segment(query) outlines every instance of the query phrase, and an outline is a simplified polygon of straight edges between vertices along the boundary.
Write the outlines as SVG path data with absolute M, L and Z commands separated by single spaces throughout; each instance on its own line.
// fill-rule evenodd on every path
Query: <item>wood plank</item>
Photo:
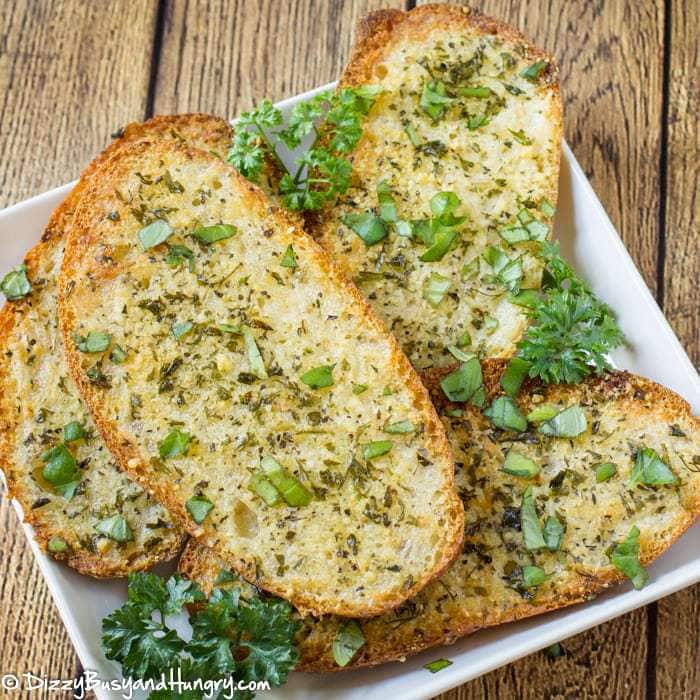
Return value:
M 665 223 L 665 256 L 663 272 L 663 300 L 665 313 L 696 365 L 700 364 L 700 306 L 696 283 L 700 275 L 697 223 L 700 218 L 700 203 L 697 186 L 700 175 L 700 134 L 697 129 L 697 113 L 700 106 L 700 45 L 697 39 L 698 29 L 697 4 L 691 0 L 672 0 L 670 12 L 669 99 L 667 154 L 667 175 Z M 700 617 L 700 586 L 695 586 L 658 602 L 655 687 L 657 698 L 690 698 L 696 695 L 700 682 L 700 638 L 697 632 L 697 622 Z
M 360 16 L 375 8 L 404 5 L 398 0 L 365 0 L 316 3 L 311 1 L 282 3 L 271 0 L 244 0 L 234 3 L 223 0 L 198 0 L 194 2 L 168 2 L 154 102 L 155 113 L 171 113 L 187 111 L 205 111 L 232 117 L 266 97 L 274 101 L 297 94 L 336 79 L 349 53 L 354 25 Z
M 69 181 L 107 143 L 115 127 L 129 120 L 143 118 L 146 109 L 150 67 L 150 51 L 155 23 L 156 3 L 137 3 L 121 0 L 105 5 L 77 0 L 35 0 L 31 2 L 0 2 L 0 93 L 3 107 L 0 111 L 0 152 L 3 156 L 3 166 L 0 170 L 0 207 Z M 77 658 L 8 500 L 0 497 L 0 655 L 3 672 L 41 672 L 56 678 L 72 678 L 76 672 Z
M 661 146 L 660 131 L 662 104 L 663 1 L 653 0 L 641 3 L 624 0 L 614 3 L 592 3 L 581 1 L 547 0 L 537 3 L 514 3 L 509 0 L 482 0 L 478 9 L 512 24 L 555 55 L 559 63 L 565 112 L 565 136 L 650 288 L 656 291 L 659 238 L 659 215 L 658 168 Z M 583 697 L 643 697 L 646 679 L 647 612 L 641 609 L 574 638 L 566 643 L 567 656 L 551 662 L 539 653 L 496 671 L 444 695 L 445 700 L 490 697 Z
M 111 2 L 108 8 L 100 3 L 87 3 L 80 0 L 35 0 L 31 2 L 0 2 L 0 94 L 3 98 L 0 113 L 0 151 L 3 155 L 3 167 L 0 171 L 0 207 L 72 180 L 110 139 L 110 134 L 127 121 L 143 119 L 145 113 L 150 73 L 150 58 L 157 2 L 138 3 L 122 0 Z

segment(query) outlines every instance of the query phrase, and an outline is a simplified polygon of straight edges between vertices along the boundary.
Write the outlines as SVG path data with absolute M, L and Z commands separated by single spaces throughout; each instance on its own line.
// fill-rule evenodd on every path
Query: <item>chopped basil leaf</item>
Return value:
M 165 262 L 171 267 L 179 267 L 186 259 L 188 262 L 188 267 L 190 272 L 194 271 L 194 252 L 186 246 L 180 245 L 168 245 L 168 254 L 166 255 Z
M 546 240 L 550 230 L 548 225 L 539 221 L 535 220 L 527 224 L 526 228 L 529 235 L 530 240 L 538 241 L 542 241 Z
M 271 481 L 265 476 L 262 474 L 256 473 L 252 475 L 249 486 L 250 490 L 257 494 L 268 506 L 272 506 L 281 502 L 281 496 Z
M 236 325 L 221 323 L 217 325 L 218 330 L 224 333 L 237 335 L 241 334 L 241 325 Z
M 368 385 L 353 383 L 352 386 L 352 393 L 355 395 L 359 395 L 363 393 L 368 389 Z
M 22 264 L 11 270 L 5 275 L 0 283 L 0 289 L 8 301 L 15 300 L 23 297 L 29 294 L 32 290 L 32 286 L 27 277 L 27 269 L 26 265 Z
M 471 345 L 472 341 L 471 337 L 468 331 L 464 331 L 457 341 L 456 344 L 458 348 L 463 348 Z
M 386 440 L 381 440 L 379 441 L 374 441 L 369 443 L 364 446 L 363 453 L 364 459 L 368 461 L 387 454 L 393 448 L 393 442 Z
M 483 379 L 481 367 L 478 358 L 474 357 L 467 361 L 461 364 L 459 368 L 442 379 L 440 385 L 444 393 L 450 401 L 461 402 L 471 401 L 474 403 L 479 396 L 479 390 L 483 388 Z
M 420 147 L 423 144 L 414 126 L 410 123 L 407 123 L 404 129 L 412 145 L 416 148 Z
M 334 380 L 332 374 L 335 365 L 324 365 L 309 370 L 301 376 L 301 381 L 312 389 L 319 389 L 329 387 L 334 384 Z
M 529 458 L 511 449 L 507 454 L 503 465 L 500 470 L 511 475 L 526 478 L 532 478 L 538 474 L 541 467 Z
M 510 129 L 508 130 L 514 138 L 522 145 L 530 145 L 533 143 L 532 139 L 528 138 L 522 129 L 517 131 Z
M 547 577 L 543 569 L 537 566 L 527 565 L 522 567 L 522 576 L 524 589 L 536 587 L 544 583 Z
M 332 643 L 333 658 L 338 666 L 344 667 L 350 662 L 357 652 L 365 643 L 365 639 L 360 624 L 354 620 L 347 620 L 340 625 Z
M 133 534 L 125 518 L 118 513 L 96 523 L 95 530 L 99 533 L 115 541 L 123 543 L 134 539 Z
M 530 241 L 530 236 L 528 230 L 522 227 L 516 226 L 509 226 L 499 231 L 499 235 L 507 242 L 512 245 L 521 242 Z
M 447 95 L 445 84 L 437 80 L 432 80 L 424 85 L 420 100 L 420 107 L 426 113 L 436 122 L 440 120 L 444 114 L 447 106 L 454 100 Z
M 464 97 L 487 98 L 493 94 L 492 90 L 490 88 L 482 86 L 471 86 L 467 87 L 462 87 L 457 90 L 457 94 Z
M 63 439 L 65 443 L 76 441 L 84 438 L 86 434 L 83 425 L 78 421 L 71 421 L 63 427 Z
M 283 255 L 280 265 L 283 267 L 289 268 L 293 270 L 297 268 L 297 260 L 291 243 L 286 249 Z
M 458 235 L 457 231 L 447 229 L 443 229 L 436 232 L 434 243 L 420 256 L 420 260 L 424 262 L 433 262 L 440 261 L 449 250 L 453 242 Z
M 110 360 L 115 364 L 120 364 L 124 362 L 127 357 L 127 353 L 122 349 L 120 345 L 115 344 L 112 349 L 110 353 Z
M 437 307 L 447 293 L 451 285 L 450 279 L 434 272 L 427 279 L 424 285 L 422 297 L 433 307 Z
M 548 65 L 548 62 L 544 60 L 541 60 L 534 63 L 521 72 L 521 76 L 532 82 L 536 82 L 539 78 L 542 73 Z
M 563 410 L 539 426 L 539 431 L 544 434 L 549 436 L 563 438 L 573 438 L 583 433 L 587 427 L 586 417 L 582 409 L 576 405 L 572 405 Z
M 555 210 L 553 206 L 547 199 L 543 199 L 540 203 L 539 208 L 543 215 L 549 218 L 553 217 L 555 213 Z
M 414 233 L 414 229 L 413 225 L 411 221 L 399 220 L 394 224 L 397 235 L 407 238 L 412 238 Z
M 548 420 L 557 415 L 561 410 L 557 407 L 549 404 L 545 404 L 536 407 L 529 412 L 526 419 L 531 422 L 539 422 Z
M 635 484 L 641 484 L 649 486 L 655 486 L 671 484 L 676 484 L 679 480 L 671 470 L 660 458 L 656 451 L 650 448 L 642 448 L 637 452 L 634 467 L 630 475 L 630 483 Z
M 546 519 L 543 531 L 543 535 L 547 548 L 551 551 L 559 551 L 565 530 L 563 525 L 556 516 L 550 516 Z
M 150 224 L 142 228 L 138 233 L 139 240 L 145 250 L 152 248 L 166 241 L 172 235 L 173 231 L 172 227 L 164 220 L 157 219 Z
M 48 543 L 48 551 L 55 553 L 60 553 L 66 550 L 68 547 L 67 543 L 61 537 L 57 536 L 52 536 Z
M 162 459 L 172 458 L 185 455 L 188 453 L 191 436 L 187 433 L 181 431 L 175 428 L 171 430 L 159 446 L 159 454 Z
M 518 212 L 517 217 L 521 224 L 526 225 L 534 220 L 533 216 L 527 208 L 523 208 Z
M 205 519 L 214 506 L 213 503 L 206 498 L 201 496 L 194 496 L 186 501 L 186 508 L 192 518 L 197 524 L 201 524 Z
M 509 301 L 513 304 L 527 308 L 533 309 L 539 305 L 540 301 L 540 294 L 539 290 L 533 289 L 521 289 L 518 293 L 509 295 Z
M 193 323 L 189 321 L 184 322 L 176 323 L 172 325 L 171 329 L 173 336 L 177 339 L 179 339 L 191 331 L 193 327 Z
M 259 379 L 267 379 L 268 375 L 264 363 L 263 359 L 258 347 L 252 331 L 248 326 L 242 326 L 241 329 L 244 341 L 244 345 L 249 366 L 252 373 Z
M 378 216 L 371 212 L 365 212 L 356 214 L 349 214 L 342 217 L 342 222 L 353 230 L 363 241 L 367 247 L 377 244 L 387 236 L 387 228 L 385 222 Z
M 261 466 L 264 474 L 279 492 L 283 499 L 289 506 L 296 507 L 306 506 L 312 499 L 312 494 L 302 485 L 300 481 L 285 469 L 271 457 L 264 457 L 261 462 Z
M 406 434 L 414 432 L 415 428 L 412 422 L 408 420 L 401 421 L 395 422 L 384 427 L 384 432 L 392 434 Z
M 378 202 L 379 208 L 379 215 L 382 220 L 388 223 L 394 223 L 398 221 L 398 214 L 395 201 L 392 195 L 392 190 L 386 181 L 381 181 L 377 187 Z
M 459 347 L 450 345 L 447 349 L 455 358 L 461 362 L 467 362 L 476 356 L 472 353 L 466 353 L 462 351 Z
M 523 273 L 522 262 L 520 258 L 511 259 L 501 250 L 492 246 L 488 246 L 482 255 L 485 261 L 491 266 L 498 281 L 512 294 L 518 294 Z
M 452 191 L 441 191 L 434 195 L 430 201 L 430 208 L 433 215 L 439 219 L 448 215 L 451 215 L 457 207 L 461 204 L 461 200 Z
M 504 373 L 501 377 L 500 382 L 507 395 L 513 397 L 517 395 L 524 380 L 528 375 L 531 364 L 521 358 L 513 357 L 509 362 Z
M 527 421 L 511 398 L 503 396 L 499 396 L 493 402 L 489 408 L 484 411 L 484 415 L 489 418 L 495 426 L 502 429 L 506 429 L 518 432 L 524 432 L 527 428 Z
M 616 466 L 612 463 L 609 462 L 596 465 L 595 470 L 596 482 L 599 483 L 605 482 L 614 476 L 617 472 Z
M 43 478 L 52 485 L 57 493 L 70 500 L 73 496 L 80 480 L 80 473 L 75 459 L 69 450 L 62 444 L 42 453 L 42 459 L 45 463 L 42 473 Z
M 105 332 L 89 331 L 86 337 L 78 336 L 75 339 L 75 345 L 78 350 L 85 353 L 96 353 L 105 351 L 108 348 L 111 341 L 111 335 Z
M 427 663 L 422 667 L 424 668 L 432 673 L 436 673 L 448 667 L 454 663 L 447 659 L 438 659 L 432 662 Z
M 467 125 L 470 130 L 474 130 L 484 125 L 488 124 L 490 120 L 488 116 L 484 114 L 480 115 L 474 115 L 468 120 Z
M 636 590 L 642 589 L 647 583 L 649 578 L 648 574 L 639 561 L 639 552 L 640 548 L 639 541 L 640 530 L 634 525 L 629 532 L 627 539 L 620 543 L 615 544 L 608 548 L 607 554 L 612 564 L 620 571 L 631 580 L 633 585 Z
M 227 224 L 218 224 L 215 225 L 197 228 L 192 235 L 202 242 L 202 243 L 209 244 L 230 238 L 238 231 L 235 226 Z
M 539 519 L 537 514 L 531 486 L 525 490 L 522 499 L 520 517 L 523 536 L 525 546 L 529 551 L 533 551 L 547 547 L 542 531 Z

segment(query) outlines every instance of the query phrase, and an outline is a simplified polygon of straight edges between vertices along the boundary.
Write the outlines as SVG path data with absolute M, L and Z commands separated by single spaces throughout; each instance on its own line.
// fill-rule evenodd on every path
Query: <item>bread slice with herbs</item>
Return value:
M 358 292 L 300 227 L 232 168 L 201 151 L 173 143 L 134 144 L 99 170 L 81 199 L 67 246 L 61 276 L 61 322 L 71 369 L 105 439 L 122 466 L 194 534 L 250 581 L 292 602 L 302 611 L 366 616 L 390 609 L 417 592 L 449 565 L 459 549 L 463 527 L 462 504 L 454 488 L 454 469 L 445 434 L 427 393 L 404 355 Z M 110 357 L 116 346 L 124 353 L 118 364 Z M 166 186 L 165 171 L 178 187 Z M 173 257 L 187 259 L 173 267 Z
M 100 577 L 122 576 L 176 556 L 185 538 L 165 509 L 123 473 L 101 439 L 69 373 L 58 328 L 57 287 L 65 240 L 82 192 L 98 167 L 117 154 L 124 145 L 146 139 L 170 139 L 190 143 L 224 156 L 231 139 L 231 128 L 221 119 L 201 114 L 162 117 L 128 125 L 117 139 L 87 167 L 78 184 L 54 212 L 38 244 L 27 254 L 23 269 L 16 270 L 13 278 L 17 298 L 8 301 L 0 312 L 0 456 L 10 495 L 21 504 L 25 521 L 32 525 L 36 541 L 52 556 L 84 574 Z
M 562 115 L 556 68 L 551 57 L 531 44 L 515 29 L 467 8 L 444 5 L 424 5 L 407 12 L 383 10 L 369 14 L 360 24 L 355 47 L 340 82 L 341 88 L 373 85 L 383 89 L 363 124 L 363 135 L 350 157 L 354 171 L 351 186 L 335 205 L 309 216 L 309 230 L 353 279 L 395 336 L 415 367 L 419 370 L 452 362 L 446 347 L 456 345 L 489 357 L 509 357 L 527 324 L 526 310 L 518 303 L 520 290 L 540 287 L 542 267 L 535 243 L 548 237 L 557 196 Z
M 456 461 L 456 480 L 466 511 L 465 537 L 461 553 L 450 569 L 416 596 L 388 614 L 355 623 L 335 617 L 306 620 L 297 637 L 301 658 L 299 669 L 310 671 L 339 670 L 332 647 L 350 636 L 359 647 L 347 669 L 401 659 L 435 645 L 448 644 L 476 630 L 582 602 L 629 576 L 638 588 L 647 581 L 643 566 L 659 556 L 694 522 L 700 512 L 700 423 L 682 398 L 654 382 L 626 372 L 609 372 L 576 385 L 548 385 L 527 379 L 516 400 L 507 400 L 500 383 L 506 362 L 487 359 L 481 376 L 472 361 L 456 380 L 451 369 L 433 370 L 423 376 L 446 427 Z M 238 584 L 220 570 L 226 566 L 205 548 L 190 540 L 180 561 L 180 571 L 198 582 L 204 590 Z M 474 404 L 447 400 L 441 384 L 453 395 L 479 386 L 482 381 L 489 420 Z M 493 421 L 513 428 L 498 428 Z

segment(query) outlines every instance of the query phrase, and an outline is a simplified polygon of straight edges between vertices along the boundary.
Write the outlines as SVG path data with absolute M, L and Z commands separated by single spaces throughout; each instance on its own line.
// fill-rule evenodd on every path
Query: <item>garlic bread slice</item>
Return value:
M 99 170 L 81 200 L 67 245 L 61 277 L 61 323 L 72 372 L 104 438 L 124 469 L 152 493 L 192 534 L 211 547 L 248 580 L 293 602 L 302 611 L 365 616 L 390 609 L 422 588 L 452 562 L 462 539 L 463 511 L 453 483 L 453 465 L 443 428 L 415 371 L 358 292 L 296 224 L 232 168 L 203 152 L 171 143 L 136 144 Z M 169 261 L 189 249 L 188 263 L 173 268 Z M 123 361 L 115 364 L 109 356 L 116 345 L 124 351 Z M 162 176 L 167 171 L 178 188 L 167 187 Z M 107 348 L 94 339 L 108 338 Z
M 562 115 L 556 68 L 551 58 L 510 27 L 470 9 L 445 5 L 424 5 L 407 12 L 384 10 L 369 14 L 361 24 L 355 47 L 340 82 L 340 87 L 377 86 L 383 90 L 363 124 L 363 136 L 350 156 L 354 177 L 348 191 L 333 205 L 309 217 L 309 230 L 355 282 L 394 335 L 417 370 L 451 363 L 447 347 L 456 345 L 488 357 L 509 357 L 527 324 L 525 309 L 516 302 L 520 290 L 540 287 L 542 266 L 535 254 L 536 242 L 548 237 L 557 196 Z
M 447 430 L 456 461 L 456 481 L 467 513 L 463 549 L 453 565 L 437 580 L 394 611 L 360 623 L 365 642 L 347 668 L 398 660 L 436 645 L 448 644 L 479 629 L 535 615 L 590 599 L 605 588 L 631 577 L 636 586 L 644 585 L 646 575 L 642 567 L 663 553 L 695 520 L 700 512 L 700 423 L 684 400 L 663 386 L 626 372 L 610 372 L 575 386 L 546 386 L 529 380 L 513 404 L 528 423 L 524 432 L 498 428 L 472 404 L 448 402 L 440 385 L 450 370 L 441 368 L 423 375 Z M 306 620 L 296 639 L 301 653 L 300 670 L 317 671 L 340 670 L 332 655 L 333 642 L 347 620 L 335 617 Z M 179 571 L 198 582 L 207 593 L 215 586 L 238 585 L 219 573 L 225 565 L 211 551 L 190 540 L 180 560 Z M 485 390 L 489 402 L 503 394 L 499 381 L 506 363 L 489 359 L 482 364 Z
M 182 531 L 174 524 L 166 510 L 120 470 L 99 435 L 69 373 L 58 328 L 57 285 L 65 241 L 79 198 L 96 169 L 119 152 L 127 144 L 146 139 L 169 139 L 190 143 L 224 156 L 230 140 L 230 127 L 221 119 L 201 114 L 162 117 L 128 125 L 117 139 L 87 167 L 78 184 L 54 212 L 38 244 L 26 255 L 26 274 L 32 288 L 28 296 L 7 302 L 0 312 L 0 456 L 10 495 L 21 504 L 25 520 L 33 526 L 36 540 L 53 557 L 82 573 L 100 577 L 124 576 L 175 556 L 184 542 Z

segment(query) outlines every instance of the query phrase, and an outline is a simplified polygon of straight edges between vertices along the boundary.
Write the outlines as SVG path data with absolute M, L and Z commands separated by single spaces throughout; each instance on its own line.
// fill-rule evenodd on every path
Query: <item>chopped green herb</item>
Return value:
M 43 478 L 53 486 L 56 492 L 68 500 L 72 498 L 79 483 L 80 479 L 80 473 L 75 459 L 69 450 L 62 444 L 42 453 L 42 459 L 45 463 L 42 473 Z
M 639 450 L 636 455 L 634 466 L 629 479 L 631 484 L 641 484 L 649 486 L 654 486 L 674 484 L 678 483 L 678 479 L 668 466 L 660 458 L 656 451 L 646 447 Z
M 105 332 L 89 331 L 86 337 L 79 336 L 75 338 L 75 345 L 78 350 L 85 353 L 97 353 L 105 351 L 109 347 L 111 340 L 111 335 Z
M 201 496 L 193 496 L 186 501 L 186 508 L 192 518 L 197 524 L 201 524 L 205 519 L 214 506 L 212 502 L 206 498 Z
M 529 232 L 526 228 L 518 226 L 509 226 L 499 230 L 499 235 L 507 242 L 512 245 L 531 240 Z
M 517 395 L 524 380 L 528 375 L 530 367 L 530 363 L 518 357 L 512 357 L 499 381 L 508 396 L 513 397 Z
M 491 266 L 498 281 L 512 294 L 518 294 L 523 273 L 522 262 L 520 258 L 510 259 L 503 251 L 492 246 L 488 246 L 483 254 L 484 260 Z
M 385 222 L 378 216 L 371 212 L 349 214 L 342 217 L 342 222 L 354 231 L 363 241 L 368 248 L 378 243 L 386 237 L 388 232 Z
M 210 244 L 233 237 L 237 231 L 235 226 L 228 224 L 218 224 L 216 225 L 202 227 L 195 229 L 192 234 L 195 237 L 204 244 Z
M 127 353 L 122 349 L 120 345 L 116 344 L 112 347 L 110 354 L 110 360 L 115 364 L 121 364 L 125 361 L 127 357 Z
M 555 213 L 555 209 L 551 203 L 546 199 L 544 199 L 540 202 L 539 209 L 543 215 L 549 218 L 553 217 Z
M 170 267 L 178 267 L 188 260 L 188 268 L 192 273 L 194 270 L 194 252 L 186 246 L 180 245 L 169 245 L 165 261 Z
M 171 430 L 159 446 L 159 454 L 162 460 L 187 455 L 191 438 L 190 434 L 181 431 L 176 428 Z
M 408 434 L 414 432 L 415 428 L 412 422 L 408 420 L 403 420 L 401 421 L 395 422 L 385 426 L 383 431 L 390 434 Z
M 301 381 L 312 389 L 319 389 L 329 387 L 333 385 L 334 381 L 332 373 L 335 365 L 324 365 L 309 370 L 301 376 Z
M 65 443 L 73 442 L 82 439 L 86 435 L 83 424 L 78 421 L 71 421 L 63 427 L 63 439 Z
M 587 423 L 585 414 L 581 408 L 576 405 L 572 405 L 558 413 L 553 417 L 540 424 L 539 431 L 545 435 L 560 438 L 573 438 L 582 434 L 587 428 Z
M 445 85 L 440 81 L 436 80 L 432 80 L 424 85 L 420 100 L 420 106 L 423 111 L 431 117 L 434 122 L 438 121 L 443 117 L 448 105 L 452 103 L 453 99 L 448 96 Z
M 369 443 L 364 446 L 363 453 L 364 459 L 368 461 L 384 455 L 391 451 L 393 445 L 392 441 L 384 440 L 374 441 Z
M 632 581 L 633 586 L 637 590 L 642 589 L 647 583 L 649 578 L 648 574 L 639 561 L 639 553 L 640 547 L 639 540 L 640 530 L 634 525 L 630 530 L 627 539 L 620 543 L 615 544 L 608 548 L 607 555 L 614 566 Z
M 0 290 L 9 301 L 21 298 L 29 294 L 32 290 L 32 286 L 27 276 L 27 269 L 26 265 L 22 264 L 11 270 L 5 275 L 0 283 Z
M 532 64 L 525 69 L 521 72 L 521 76 L 532 82 L 536 82 L 538 80 L 542 73 L 548 66 L 548 62 L 544 60 L 540 60 Z
M 470 130 L 474 130 L 489 123 L 490 120 L 488 116 L 484 114 L 480 115 L 474 115 L 469 118 L 467 125 Z
M 369 388 L 368 386 L 363 384 L 353 383 L 352 386 L 352 393 L 355 395 L 359 395 L 363 393 Z
M 125 518 L 118 513 L 96 523 L 95 530 L 99 533 L 117 542 L 123 543 L 134 539 L 133 534 Z
M 542 549 L 547 547 L 537 513 L 534 500 L 532 487 L 530 486 L 525 491 L 522 498 L 520 517 L 525 547 L 530 551 Z
M 470 401 L 476 405 L 482 405 L 484 400 L 483 379 L 481 367 L 478 358 L 474 357 L 460 365 L 458 369 L 444 377 L 440 383 L 442 390 L 449 400 L 457 402 L 463 402 Z
M 514 138 L 522 145 L 530 145 L 533 143 L 532 139 L 528 138 L 522 129 L 517 131 L 510 129 L 508 130 Z
M 532 309 L 537 308 L 541 301 L 541 295 L 538 289 L 521 289 L 518 293 L 509 295 L 509 300 L 514 304 L 525 308 Z
M 544 404 L 543 405 L 537 406 L 530 411 L 527 416 L 527 420 L 531 422 L 539 422 L 549 420 L 558 414 L 561 410 L 556 406 Z
M 229 324 L 221 323 L 217 324 L 217 328 L 223 333 L 237 335 L 241 334 L 242 330 L 240 325 L 235 325 Z
M 332 648 L 333 658 L 338 666 L 345 667 L 354 657 L 359 650 L 365 643 L 364 635 L 360 624 L 354 620 L 347 620 L 340 624 L 333 641 Z
M 57 536 L 52 536 L 48 543 L 48 550 L 53 553 L 60 553 L 66 551 L 68 547 L 68 544 L 61 537 Z
M 483 86 L 470 86 L 468 87 L 462 87 L 457 90 L 457 94 L 465 97 L 486 98 L 490 97 L 493 93 L 491 89 L 487 87 Z
M 472 353 L 466 353 L 456 346 L 448 346 L 447 349 L 455 358 L 461 362 L 467 362 L 471 359 L 476 356 Z
M 395 201 L 390 187 L 386 181 L 381 181 L 377 187 L 377 191 L 379 210 L 379 215 L 382 220 L 388 223 L 395 223 L 399 219 Z
M 273 506 L 281 502 L 281 496 L 270 480 L 262 474 L 256 473 L 252 475 L 249 486 L 250 490 L 257 494 L 268 506 Z
M 511 449 L 507 454 L 501 470 L 506 473 L 515 476 L 526 478 L 532 478 L 538 474 L 540 470 L 539 465 L 529 458 Z
M 617 472 L 616 466 L 612 463 L 608 463 L 597 464 L 595 468 L 596 483 L 602 483 L 607 481 L 614 476 Z
M 559 551 L 565 530 L 563 525 L 556 516 L 550 516 L 546 519 L 543 531 L 543 535 L 547 548 L 551 551 Z
M 523 587 L 527 589 L 539 586 L 540 585 L 545 582 L 547 577 L 543 569 L 537 566 L 526 565 L 522 567 Z
M 437 307 L 447 293 L 451 286 L 451 282 L 449 278 L 443 276 L 433 271 L 427 279 L 424 285 L 422 297 L 433 307 Z
M 141 244 L 145 250 L 152 248 L 163 243 L 172 235 L 173 231 L 172 227 L 164 220 L 157 219 L 148 225 L 142 228 L 138 233 L 138 237 Z
M 230 571 L 226 569 L 222 568 L 219 572 L 215 581 L 215 585 L 220 585 L 232 582 L 237 580 L 237 576 Z
M 283 499 L 289 506 L 296 507 L 300 507 L 308 505 L 312 499 L 312 494 L 302 485 L 300 481 L 285 469 L 271 457 L 264 457 L 261 462 L 261 467 L 264 474 L 279 492 Z
M 442 658 L 444 659 L 438 659 L 434 661 L 428 663 L 423 666 L 424 668 L 432 673 L 436 673 L 452 665 L 453 663 L 452 661 Z
M 190 332 L 194 326 L 193 322 L 187 321 L 183 322 L 172 324 L 171 330 L 174 337 L 178 340 Z
M 520 432 L 527 430 L 527 421 L 511 398 L 504 396 L 499 396 L 493 402 L 489 408 L 484 411 L 484 415 L 489 418 L 494 425 L 499 428 Z
M 293 270 L 297 268 L 297 261 L 293 247 L 290 243 L 284 253 L 280 265 L 283 267 L 289 268 Z
M 263 359 L 258 347 L 252 331 L 248 326 L 242 326 L 241 331 L 244 341 L 244 345 L 249 366 L 252 373 L 259 379 L 268 379 L 268 374 Z
M 471 337 L 468 331 L 464 331 L 457 341 L 456 344 L 458 348 L 462 348 L 467 347 L 471 345 L 472 341 Z
M 449 250 L 458 234 L 457 231 L 449 229 L 444 229 L 436 231 L 434 242 L 420 257 L 421 262 L 436 262 L 441 260 Z

